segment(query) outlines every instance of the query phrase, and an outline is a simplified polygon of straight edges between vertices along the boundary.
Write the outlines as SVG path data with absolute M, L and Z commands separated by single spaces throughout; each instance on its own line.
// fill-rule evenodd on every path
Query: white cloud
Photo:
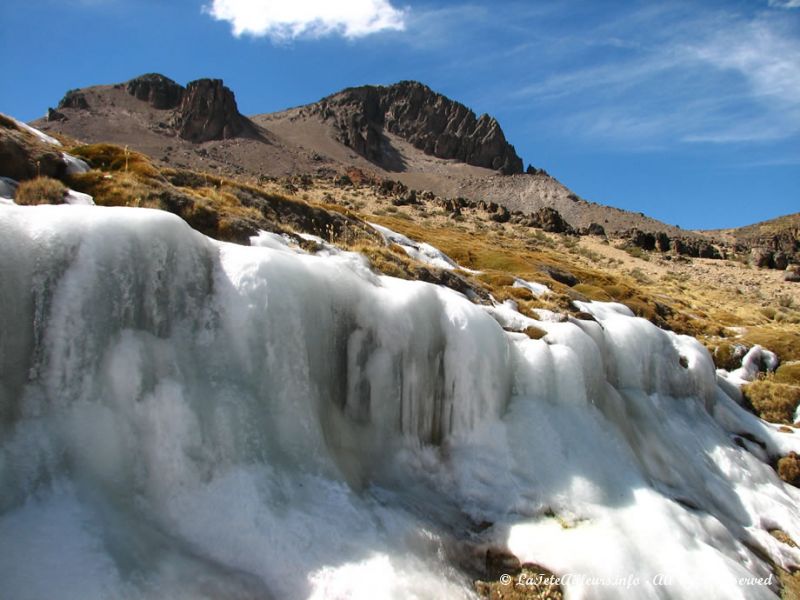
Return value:
M 388 0 L 349 0 L 345 2 L 337 2 L 330 0 L 212 0 L 212 4 L 205 9 L 214 19 L 231 22 L 234 36 L 250 35 L 258 37 L 269 37 L 278 41 L 304 37 L 320 37 L 337 33 L 347 38 L 356 38 L 386 30 L 404 30 L 406 11 L 395 9 Z
M 601 141 L 655 147 L 677 142 L 730 144 L 774 142 L 800 136 L 800 41 L 797 37 L 794 16 L 757 13 L 750 16 L 724 11 L 697 11 L 688 14 L 683 5 L 663 3 L 659 14 L 648 8 L 584 30 L 567 44 L 576 54 L 563 56 L 561 69 L 549 68 L 509 95 L 516 106 L 534 105 L 537 112 L 550 111 L 550 123 L 575 135 Z M 625 47 L 613 48 L 607 42 L 621 36 L 627 43 Z M 548 48 L 538 47 L 537 54 L 544 54 Z
M 800 0 L 769 0 L 769 6 L 773 7 L 789 9 L 800 8 Z

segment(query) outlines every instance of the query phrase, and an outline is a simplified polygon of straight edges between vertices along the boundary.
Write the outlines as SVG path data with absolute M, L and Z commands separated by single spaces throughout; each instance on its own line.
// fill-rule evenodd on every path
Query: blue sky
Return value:
M 146 72 L 160 72 L 182 83 L 205 76 L 222 78 L 235 91 L 242 113 L 255 114 L 311 102 L 346 86 L 416 79 L 476 110 L 496 116 L 524 161 L 544 168 L 584 198 L 647 214 L 686 228 L 734 227 L 800 210 L 800 0 L 676 1 L 451 2 L 443 0 L 349 0 L 4 0 L 0 5 L 0 66 L 5 78 L 0 90 L 0 111 L 28 121 L 41 116 L 70 88 L 123 81 Z

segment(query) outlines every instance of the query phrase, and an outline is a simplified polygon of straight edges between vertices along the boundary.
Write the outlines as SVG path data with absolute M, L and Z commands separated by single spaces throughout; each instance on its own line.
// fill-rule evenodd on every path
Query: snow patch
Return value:
M 547 294 L 551 291 L 548 286 L 535 282 L 527 281 L 522 279 L 516 278 L 512 287 L 515 287 L 527 289 L 532 292 L 536 296 L 542 296 Z
M 11 120 L 20 128 L 30 133 L 36 137 L 41 141 L 48 144 L 56 146 L 61 146 L 62 144 L 56 139 L 29 125 L 14 118 L 7 115 L 2 115 Z
M 410 257 L 418 261 L 443 270 L 451 270 L 460 269 L 468 271 L 470 269 L 464 269 L 458 265 L 455 261 L 433 246 L 424 242 L 418 243 L 405 236 L 380 225 L 374 223 L 370 223 L 383 237 L 386 242 L 399 245 L 406 253 Z

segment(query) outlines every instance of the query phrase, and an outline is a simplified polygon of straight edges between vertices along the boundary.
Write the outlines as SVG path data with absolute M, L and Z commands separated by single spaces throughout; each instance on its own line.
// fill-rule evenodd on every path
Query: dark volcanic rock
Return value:
M 48 111 L 45 119 L 49 122 L 53 122 L 66 121 L 67 117 L 62 113 L 52 108 L 48 108 Z
M 784 251 L 778 251 L 773 256 L 773 261 L 775 269 L 784 270 L 788 267 L 790 261 L 790 257 Z
M 602 237 L 606 237 L 606 233 L 604 228 L 602 225 L 592 222 L 587 229 L 588 236 L 589 235 Z
M 549 275 L 552 279 L 569 287 L 573 287 L 580 282 L 578 278 L 570 272 L 550 266 L 543 267 L 544 272 Z
M 645 232 L 637 229 L 633 229 L 626 233 L 631 243 L 635 246 L 648 251 L 653 251 L 656 247 L 656 238 L 654 234 L 649 232 Z
M 535 227 L 551 233 L 574 233 L 574 229 L 566 222 L 558 211 L 550 207 L 544 207 L 529 216 L 528 221 L 529 226 Z
M 128 81 L 126 87 L 127 92 L 140 100 L 147 102 L 156 109 L 164 110 L 177 108 L 181 103 L 185 91 L 184 88 L 172 80 L 160 74 L 146 74 Z
M 758 268 L 771 268 L 774 266 L 773 259 L 773 252 L 764 248 L 753 248 L 751 251 L 751 263 Z
M 664 232 L 657 232 L 655 235 L 655 248 L 660 252 L 669 252 L 671 245 L 669 236 Z
M 202 79 L 188 83 L 173 124 L 182 138 L 196 143 L 214 140 L 227 139 L 239 136 L 255 134 L 255 128 L 251 122 L 239 112 L 233 92 L 218 79 Z
M 84 93 L 79 90 L 69 90 L 58 104 L 58 109 L 70 108 L 77 109 L 88 109 L 89 105 Z
M 348 89 L 320 101 L 313 109 L 325 119 L 333 119 L 340 141 L 373 162 L 391 162 L 393 157 L 386 155 L 383 132 L 395 134 L 428 154 L 445 159 L 456 159 L 471 165 L 494 169 L 506 174 L 523 173 L 523 164 L 512 146 L 506 141 L 503 131 L 495 119 L 487 115 L 477 117 L 470 109 L 435 92 L 420 83 L 405 81 L 388 87 L 368 86 Z

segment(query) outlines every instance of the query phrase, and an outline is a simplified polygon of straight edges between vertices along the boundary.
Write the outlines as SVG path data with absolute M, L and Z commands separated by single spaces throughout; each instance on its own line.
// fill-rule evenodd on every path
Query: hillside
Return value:
M 304 173 L 314 175 L 355 166 L 376 176 L 393 178 L 414 189 L 428 190 L 440 196 L 492 202 L 527 213 L 546 207 L 557 209 L 574 228 L 585 228 L 596 222 L 612 233 L 636 229 L 694 239 L 698 236 L 639 214 L 608 207 L 584 200 L 543 171 L 530 166 L 524 174 L 521 159 L 507 141 L 499 123 L 487 115 L 477 116 L 465 107 L 416 82 L 403 82 L 388 87 L 368 86 L 341 91 L 312 104 L 276 113 L 251 116 L 246 134 L 212 135 L 192 140 L 181 134 L 179 123 L 185 107 L 181 105 L 185 88 L 161 75 L 146 75 L 122 84 L 99 86 L 69 92 L 49 117 L 33 123 L 44 131 L 63 134 L 89 142 L 108 142 L 128 146 L 155 159 L 158 164 L 240 176 L 282 176 Z M 207 109 L 219 118 L 241 121 L 232 92 L 217 80 L 212 86 L 218 99 L 228 99 Z

